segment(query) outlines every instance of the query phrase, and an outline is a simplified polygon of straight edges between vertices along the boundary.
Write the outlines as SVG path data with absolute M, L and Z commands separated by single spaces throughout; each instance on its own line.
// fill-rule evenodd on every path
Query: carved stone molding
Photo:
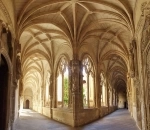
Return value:
M 145 2 L 141 4 L 141 10 L 142 14 L 138 23 L 137 29 L 138 28 L 137 30 L 141 30 L 142 32 L 141 42 L 141 46 L 142 52 L 144 52 L 148 46 L 150 39 L 150 2 L 148 3 L 149 2 Z
M 131 44 L 130 42 L 129 53 L 129 57 L 130 71 L 130 77 L 133 78 L 135 77 L 135 69 L 136 55 L 136 41 L 134 40 L 132 40 Z
M 72 89 L 73 94 L 74 93 L 79 92 L 79 61 L 72 60 L 71 63 L 71 73 L 72 77 L 71 80 L 71 84 L 72 88 L 71 86 Z
M 0 1 L 0 8 L 2 11 L 3 13 L 4 11 L 4 14 L 6 17 L 10 25 L 13 25 L 9 14 L 6 8 L 1 0 Z
M 19 54 L 16 58 L 16 79 L 19 80 L 21 76 L 21 60 Z
M 141 4 L 141 7 L 142 15 L 144 15 L 144 9 L 146 8 L 147 2 L 145 2 Z

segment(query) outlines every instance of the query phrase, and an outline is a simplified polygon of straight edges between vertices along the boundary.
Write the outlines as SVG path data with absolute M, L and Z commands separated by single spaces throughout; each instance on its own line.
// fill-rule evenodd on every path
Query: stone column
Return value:
M 24 100 L 23 93 L 23 83 L 22 79 L 23 81 L 22 76 L 19 81 L 19 86 L 18 84 L 19 88 L 19 96 L 17 97 L 19 97 L 18 101 L 19 99 L 18 104 L 18 110 L 19 108 L 18 112 L 18 116 L 20 116 L 20 113 L 23 108 L 23 98 Z
M 62 106 L 61 106 L 63 109 L 64 105 L 64 72 L 62 72 Z
M 68 69 L 69 73 L 69 100 L 68 107 L 71 108 L 72 108 L 72 88 L 71 90 L 72 86 L 71 78 L 72 79 L 71 75 L 72 77 L 71 72 L 71 68 L 70 65 Z
M 106 102 L 108 109 L 108 113 L 109 111 L 109 105 L 110 107 L 109 102 L 109 96 L 110 98 L 109 93 L 108 80 L 105 81 L 107 82 L 106 85 L 107 83 L 106 88 L 106 96 L 107 104 Z
M 20 55 L 21 49 L 21 45 L 20 45 L 18 40 L 15 40 L 15 44 L 14 49 L 15 50 L 14 53 L 13 62 L 14 60 L 14 77 L 15 77 L 17 81 L 16 80 L 19 91 L 18 98 L 18 116 L 20 116 L 20 107 L 21 99 L 20 101 L 21 97 L 22 95 L 23 97 L 23 86 L 22 79 L 23 81 L 22 77 L 21 64 L 21 59 Z M 15 105 L 15 102 L 14 103 Z
M 137 80 L 136 87 L 136 100 L 137 114 L 137 123 L 140 129 L 142 124 L 141 119 L 141 107 L 140 109 L 141 103 L 141 97 L 140 96 L 141 94 L 139 86 L 139 82 Z
M 13 125 L 15 118 L 15 103 L 16 105 L 15 100 L 15 92 L 17 87 L 19 87 L 18 82 L 21 77 L 21 64 L 20 55 L 19 55 L 21 50 L 21 46 L 20 48 L 18 40 L 15 40 L 14 47 L 13 49 L 15 50 L 13 53 L 12 59 L 13 69 L 13 78 L 11 92 L 11 130 L 13 130 Z M 20 102 L 18 98 L 18 116 L 19 114 Z M 18 97 L 20 98 L 19 95 Z
M 132 41 L 130 44 L 129 53 L 129 62 L 130 72 L 130 76 L 132 79 L 135 75 L 135 69 L 134 60 L 135 46 L 135 42 Z
M 118 92 L 116 92 L 116 105 L 118 109 L 119 96 L 118 98 Z
M 100 73 L 97 73 L 100 71 L 98 70 L 97 69 L 98 72 L 96 72 L 96 87 L 97 85 L 95 92 L 96 90 L 96 106 L 99 110 L 99 116 L 101 113 L 101 99 L 102 89 L 102 85 L 101 80 Z
M 20 102 L 18 103 L 20 103 L 19 107 L 20 105 L 19 109 L 20 107 L 19 114 L 20 117 L 20 113 L 23 108 L 24 97 L 22 96 L 20 96 Z
M 53 103 L 52 105 L 53 101 L 53 89 L 54 85 L 53 87 L 54 80 L 53 82 L 53 75 L 54 77 L 53 73 L 51 73 L 50 78 L 49 92 L 50 96 L 50 118 L 53 118 L 52 111 Z
M 56 90 L 57 86 L 57 83 L 58 71 L 55 75 L 53 72 L 53 78 L 52 82 L 53 80 L 52 84 L 53 83 L 52 87 L 53 85 L 52 89 L 52 93 L 53 97 L 52 102 L 52 107 L 55 108 L 57 107 L 57 88 Z
M 72 99 L 73 115 L 74 121 L 74 125 L 77 124 L 78 120 L 78 112 L 83 108 L 83 104 L 82 89 L 82 79 L 83 77 L 81 75 L 81 62 L 78 60 L 72 60 L 71 62 L 70 60 L 71 74 L 71 83 Z
M 127 77 L 127 99 L 128 105 L 128 109 L 131 113 L 131 90 L 130 77 L 128 72 Z
M 110 106 L 113 106 L 113 92 L 111 87 L 110 94 Z
M 11 130 L 13 130 L 13 128 L 15 117 L 15 91 L 17 87 L 17 80 L 14 80 L 12 85 L 11 94 Z
M 116 106 L 115 101 L 116 100 L 115 97 L 115 90 L 113 90 L 113 106 Z
M 43 106 L 44 104 L 43 99 L 43 94 L 44 96 L 43 91 L 44 89 L 42 84 L 41 89 L 41 108 L 43 111 Z
M 99 112 L 100 116 L 102 116 L 102 112 L 101 109 L 102 111 L 101 106 L 102 105 L 101 100 L 103 103 L 102 91 L 102 89 L 104 81 L 102 74 L 103 73 L 99 73 L 99 68 L 98 70 L 97 74 L 98 72 L 97 81 L 99 81 L 98 86 L 97 86 L 99 89 L 98 94 L 99 92 L 98 97 L 98 101 L 99 99 L 98 104 Z M 104 105 L 105 104 L 103 104 L 103 105 Z
M 113 99 L 114 101 L 113 93 L 113 89 L 112 87 L 111 96 L 111 104 L 113 107 Z
M 89 73 L 87 73 L 87 103 L 88 109 L 90 107 L 89 102 Z

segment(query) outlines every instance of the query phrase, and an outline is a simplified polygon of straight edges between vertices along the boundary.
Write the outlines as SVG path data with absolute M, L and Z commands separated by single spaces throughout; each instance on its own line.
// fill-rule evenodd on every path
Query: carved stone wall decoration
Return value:
M 130 44 L 129 52 L 129 56 L 130 70 L 130 76 L 132 79 L 135 75 L 135 44 L 134 39 Z
M 0 2 L 0 8 L 6 17 L 8 21 L 8 24 L 13 27 L 12 21 L 8 12 L 5 6 L 1 0 Z
M 72 81 L 71 79 L 72 86 L 72 92 L 74 93 L 79 92 L 79 61 L 72 61 L 71 66 Z
M 21 60 L 19 55 L 17 55 L 16 62 L 16 78 L 17 80 L 20 79 L 21 75 Z
M 147 15 L 145 19 L 145 23 L 143 29 L 141 42 L 142 46 L 142 51 L 146 50 L 145 49 L 145 47 L 146 47 L 150 40 L 150 15 Z
M 70 81 L 71 95 L 72 93 L 71 99 L 72 97 L 71 101 L 71 105 L 73 108 L 73 112 L 75 113 L 79 111 L 83 108 L 82 93 L 82 86 L 83 82 L 82 80 L 83 76 L 81 72 L 81 70 L 82 66 L 80 61 L 78 60 L 71 60 L 70 63 Z M 78 118 L 77 117 L 76 118 L 74 114 L 74 119 Z
M 145 3 L 142 3 L 141 7 L 142 15 L 144 15 L 144 10 L 147 4 L 147 2 L 143 2 Z

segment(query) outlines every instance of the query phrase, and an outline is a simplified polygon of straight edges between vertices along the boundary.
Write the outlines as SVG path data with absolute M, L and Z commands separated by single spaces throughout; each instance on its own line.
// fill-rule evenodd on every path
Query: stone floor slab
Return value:
M 74 128 L 61 123 L 57 122 L 46 117 L 34 111 L 26 109 L 24 109 L 21 114 L 20 118 L 17 119 L 14 125 L 14 130 L 139 130 L 136 125 L 135 122 L 126 109 L 120 109 L 105 117 L 89 124 L 85 125 L 81 127 Z

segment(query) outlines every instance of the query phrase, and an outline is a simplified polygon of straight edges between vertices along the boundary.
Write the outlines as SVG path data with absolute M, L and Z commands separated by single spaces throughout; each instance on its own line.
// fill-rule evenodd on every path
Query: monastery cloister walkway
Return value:
M 17 119 L 14 126 L 14 130 L 139 130 L 136 125 L 134 120 L 133 119 L 130 115 L 127 109 L 120 109 L 105 117 L 89 124 L 85 125 L 81 127 L 73 128 L 64 124 L 57 122 L 46 117 L 34 111 L 27 109 L 23 109 L 20 115 L 20 118 Z

